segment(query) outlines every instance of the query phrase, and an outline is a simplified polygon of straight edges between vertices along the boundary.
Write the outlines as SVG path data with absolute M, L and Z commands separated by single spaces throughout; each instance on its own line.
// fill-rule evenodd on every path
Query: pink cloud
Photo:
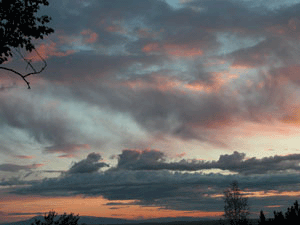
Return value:
M 149 29 L 143 28 L 142 28 L 138 30 L 137 33 L 138 34 L 140 38 L 153 38 L 158 37 L 161 32 L 163 32 L 163 30 L 162 30 L 158 32 L 154 32 Z
M 232 65 L 231 64 L 231 68 L 236 69 L 248 69 L 255 68 L 261 66 L 265 63 L 267 62 L 271 55 L 265 51 L 266 52 L 247 52 L 247 55 L 245 55 L 237 56 Z
M 35 158 L 35 156 L 25 155 L 15 155 L 16 158 L 25 159 L 30 159 Z
M 190 57 L 199 56 L 203 55 L 203 50 L 200 50 L 202 49 L 196 47 L 192 47 L 185 45 L 167 44 L 162 48 L 164 48 L 166 52 L 170 55 L 181 57 Z
M 180 158 L 184 158 L 182 157 L 186 156 L 186 153 L 184 152 L 182 153 L 178 154 L 180 153 L 176 154 L 176 157 Z
M 90 149 L 90 146 L 87 144 L 61 144 L 63 145 L 59 145 L 48 147 L 44 150 L 49 153 L 63 153 L 67 154 L 64 156 L 71 155 L 76 152 L 82 149 Z
M 73 154 L 65 154 L 58 156 L 58 158 L 73 158 L 76 156 Z
M 166 54 L 172 56 L 183 57 L 192 58 L 190 57 L 200 56 L 204 53 L 202 49 L 198 47 L 192 47 L 188 45 L 184 44 L 183 45 L 173 44 L 161 44 L 154 42 L 153 43 L 149 43 L 145 45 L 142 49 L 143 52 L 147 53 L 158 52 Z
M 272 26 L 267 28 L 266 30 L 271 33 L 278 35 L 282 35 L 286 34 L 287 30 L 287 29 L 288 28 L 284 27 L 278 25 L 276 26 Z
M 28 167 L 31 169 L 35 169 L 43 166 L 46 164 L 33 164 Z
M 299 83 L 300 81 L 299 72 L 300 68 L 300 64 L 296 64 L 294 65 L 290 65 L 292 66 L 280 68 L 275 71 L 276 74 L 280 76 L 279 77 L 283 78 L 287 78 L 289 80 L 293 82 L 295 82 Z
M 84 38 L 84 42 L 90 44 L 91 44 L 96 42 L 98 38 L 98 34 L 89 29 L 85 30 L 84 29 L 81 33 L 82 36 L 83 34 Z
M 147 53 L 151 52 L 155 52 L 160 50 L 158 43 L 148 43 L 150 44 L 146 44 L 143 48 L 142 51 Z
M 288 22 L 287 24 L 274 25 L 266 28 L 266 31 L 274 35 L 279 36 L 286 36 L 293 37 L 297 39 L 299 39 L 300 37 L 299 30 L 300 24 L 300 20 L 297 18 L 291 18 Z
M 291 105 L 293 106 L 289 106 L 286 110 L 287 111 L 285 116 L 280 120 L 283 122 L 289 124 L 300 125 L 300 106 L 298 105 Z
M 52 56 L 61 57 L 67 56 L 72 54 L 76 51 L 72 50 L 69 50 L 64 52 L 60 51 L 57 49 L 57 45 L 56 43 L 51 41 L 52 42 L 42 44 L 37 47 L 36 49 L 39 55 L 44 59 L 46 59 Z M 31 60 L 34 61 L 41 61 L 40 57 L 36 54 L 33 51 L 26 56 L 26 58 Z
M 122 81 L 119 85 L 127 87 L 131 89 L 143 91 L 143 90 L 147 90 L 151 89 L 156 90 L 163 92 L 168 92 L 179 91 L 180 86 L 182 86 L 182 81 L 178 80 L 175 78 L 162 76 L 158 74 L 153 74 L 150 78 L 149 80 L 139 79 L 135 80 L 131 80 L 123 82 Z
M 119 25 L 109 25 L 111 26 L 107 26 L 105 29 L 110 32 L 118 32 L 124 34 L 126 34 L 127 33 L 125 29 Z
M 191 91 L 205 92 L 207 93 L 218 92 L 218 91 L 232 80 L 236 79 L 240 76 L 239 75 L 231 73 L 225 72 L 220 72 L 211 74 L 213 75 L 212 82 L 208 83 L 209 82 L 197 81 L 197 80 L 191 83 L 185 84 L 185 88 L 189 89 Z
M 229 83 L 230 81 L 239 77 L 237 74 L 230 73 L 226 72 L 212 73 L 213 77 L 211 82 L 205 82 L 198 80 L 188 83 L 187 81 L 178 79 L 179 78 L 163 76 L 159 74 L 152 74 L 149 79 L 143 79 L 129 80 L 122 82 L 118 84 L 108 84 L 111 86 L 122 86 L 127 87 L 131 89 L 139 91 L 148 90 L 156 90 L 162 92 L 168 92 L 180 94 L 186 94 L 189 92 L 209 93 L 216 92 L 220 91 L 222 87 Z

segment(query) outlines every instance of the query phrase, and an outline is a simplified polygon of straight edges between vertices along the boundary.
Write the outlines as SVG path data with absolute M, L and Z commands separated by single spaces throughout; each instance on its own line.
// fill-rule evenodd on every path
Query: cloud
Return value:
M 221 155 L 217 161 L 193 160 L 183 159 L 177 162 L 171 161 L 163 152 L 156 150 L 135 150 L 125 149 L 118 157 L 118 163 L 115 167 L 105 171 L 98 172 L 99 169 L 109 165 L 98 161 L 102 159 L 99 153 L 90 153 L 87 158 L 73 164 L 69 170 L 57 177 L 33 181 L 12 180 L 2 181 L 0 186 L 17 185 L 17 187 L 10 189 L 11 193 L 22 195 L 61 196 L 74 196 L 78 195 L 89 196 L 102 196 L 109 200 L 132 200 L 130 204 L 146 206 L 150 205 L 168 209 L 183 210 L 198 210 L 211 211 L 222 210 L 223 201 L 222 196 L 223 191 L 233 180 L 237 180 L 241 189 L 248 195 L 251 207 L 257 210 L 264 206 L 268 206 L 273 204 L 286 205 L 288 200 L 292 200 L 298 192 L 299 178 L 299 168 L 300 154 L 266 157 L 260 159 L 254 158 L 247 158 L 245 153 L 234 152 L 230 154 Z M 234 171 L 240 174 L 201 173 L 202 169 L 217 169 Z M 186 171 L 193 171 L 192 173 Z
M 87 173 L 73 174 L 56 178 L 49 178 L 26 187 L 11 190 L 11 193 L 23 195 L 68 196 L 82 195 L 87 196 L 102 196 L 109 200 L 135 200 L 134 204 L 147 206 L 148 205 L 156 206 L 164 208 L 180 210 L 195 210 L 214 211 L 218 210 L 222 211 L 223 199 L 215 196 L 222 195 L 224 189 L 234 180 L 238 180 L 239 184 L 242 189 L 246 188 L 252 196 L 253 206 L 262 207 L 265 203 L 269 205 L 275 202 L 274 199 L 277 195 L 284 195 L 285 199 L 289 198 L 289 192 L 290 191 L 298 191 L 297 186 L 299 183 L 298 175 L 292 174 L 267 174 L 255 176 L 228 175 L 214 174 L 188 173 L 172 173 L 168 171 L 151 171 L 143 170 L 139 171 L 125 170 L 109 171 L 99 173 Z M 261 196 L 256 196 L 257 191 L 270 192 L 274 193 L 268 197 L 266 195 L 263 202 Z M 282 194 L 282 191 L 289 187 L 289 191 Z
M 103 162 L 97 162 L 103 158 L 97 153 L 90 153 L 87 157 L 87 158 L 78 162 L 71 166 L 71 168 L 65 173 L 70 174 L 91 173 L 96 172 L 101 168 L 105 167 L 109 167 L 109 165 Z
M 201 63 L 211 57 L 222 59 L 228 63 L 232 62 L 232 67 L 256 68 L 268 65 L 273 62 L 282 61 L 289 56 L 288 61 L 292 55 L 288 43 L 264 30 L 267 26 L 282 22 L 276 20 L 277 15 L 284 20 L 290 9 L 281 9 L 276 12 L 267 9 L 264 14 L 255 8 L 249 8 L 246 3 L 234 1 L 188 1 L 179 9 L 172 8 L 163 1 L 140 1 L 132 0 L 125 3 L 118 1 L 95 1 L 88 4 L 64 2 L 62 8 L 53 3 L 52 16 L 62 39 L 78 37 L 85 41 L 89 48 L 85 45 L 76 46 L 65 42 L 61 43 L 65 49 L 82 48 L 75 53 L 58 59 L 54 57 L 49 60 L 49 66 L 43 77 L 56 85 L 63 85 L 69 94 L 69 100 L 77 102 L 81 101 L 100 108 L 127 115 L 143 129 L 151 135 L 179 138 L 186 140 L 194 139 L 219 146 L 228 147 L 226 139 L 230 132 L 223 131 L 242 121 L 261 122 L 268 116 L 272 115 L 276 119 L 275 113 L 270 115 L 270 111 L 281 109 L 281 100 L 288 98 L 278 85 L 270 84 L 261 74 L 253 82 L 253 88 L 247 88 L 244 75 L 233 84 L 217 74 L 224 74 L 225 70 L 213 72 Z M 220 48 L 227 43 L 220 42 L 220 35 L 227 32 L 238 38 L 231 40 L 245 42 L 260 39 L 264 40 L 253 46 L 238 49 L 230 54 L 219 53 Z M 68 140 L 53 145 L 68 144 L 78 144 Z M 151 70 L 160 73 L 161 79 L 156 79 Z M 264 84 L 262 90 L 257 91 L 256 87 Z M 140 30 L 149 32 L 143 35 L 138 34 Z M 62 33 L 63 25 L 70 28 Z M 290 24 L 297 28 L 297 22 Z M 122 27 L 127 32 L 120 32 Z M 178 57 L 183 58 L 179 64 Z M 74 27 L 73 21 L 78 21 Z M 263 37 L 257 37 L 260 32 Z
M 61 145 L 56 145 L 48 147 L 45 148 L 45 152 L 48 153 L 66 153 L 67 155 L 68 156 L 73 153 L 75 153 L 82 149 L 90 149 L 90 146 L 87 144 L 59 144 Z
M 49 98 L 45 95 L 36 93 L 28 93 L 20 94 L 17 90 L 14 92 L 8 93 L 0 98 L 1 105 L 0 108 L 0 115 L 3 120 L 0 126 L 8 131 L 13 133 L 12 137 L 13 140 L 17 140 L 17 143 L 24 143 L 24 148 L 28 139 L 32 139 L 36 143 L 41 145 L 45 152 L 52 153 L 59 153 L 72 154 L 77 153 L 81 150 L 91 148 L 88 144 L 77 143 L 76 137 L 81 133 L 79 129 L 73 126 L 74 119 L 69 116 L 67 111 L 62 112 L 61 102 L 54 99 Z M 23 155 L 14 153 L 18 157 L 26 158 Z M 7 146 L 11 146 L 9 142 Z M 17 147 L 20 148 L 21 144 Z
M 15 155 L 14 157 L 22 159 L 30 159 L 35 158 L 35 156 L 25 155 Z
M 31 215 L 37 215 L 41 216 L 45 215 L 45 212 L 36 212 L 28 213 L 17 212 L 13 213 L 7 213 L 7 215 L 12 216 L 16 216 L 14 215 L 18 216 Z
M 33 99 L 29 99 L 27 95 L 19 96 L 17 92 L 12 95 L 0 98 L 1 106 L 1 117 L 3 118 L 3 122 L 1 126 L 7 125 L 10 127 L 17 129 L 24 130 L 39 143 L 43 143 L 48 142 L 55 144 L 60 144 L 65 142 L 67 138 L 68 134 L 68 125 L 66 117 L 62 117 L 55 105 L 48 104 L 47 105 L 45 101 L 44 104 L 37 104 Z M 41 100 L 36 98 L 37 101 Z
M 9 164 L 0 164 L 0 171 L 11 172 L 19 172 L 21 170 L 29 170 L 38 168 L 44 166 L 44 164 L 37 164 L 25 165 Z
M 48 59 L 48 58 L 53 56 L 60 57 L 64 57 L 75 53 L 75 51 L 73 50 L 68 50 L 64 52 L 60 51 L 57 49 L 57 45 L 55 42 L 49 41 L 49 43 L 40 44 L 40 45 L 36 47 L 36 51 L 39 53 L 37 54 L 34 52 L 32 52 L 27 55 L 26 54 L 26 58 L 33 61 L 33 62 L 38 61 L 42 61 L 42 59 Z
M 98 37 L 98 34 L 88 29 L 87 30 L 83 30 L 81 33 L 85 38 L 84 37 L 84 42 L 91 44 L 91 43 L 95 43 Z
M 294 65 L 290 65 L 282 67 L 272 69 L 270 73 L 272 76 L 280 81 L 284 84 L 286 85 L 288 81 L 299 86 L 300 84 L 300 80 L 298 76 L 298 72 L 296 72 L 300 69 L 300 65 L 298 64 L 292 64 Z
M 246 158 L 246 154 L 235 151 L 231 154 L 220 155 L 219 159 L 217 161 L 191 160 L 183 159 L 177 162 L 167 162 L 166 157 L 163 152 L 156 150 L 123 150 L 121 154 L 118 157 L 118 163 L 115 169 L 140 170 L 162 170 L 185 171 L 196 171 L 210 169 L 217 169 L 226 170 L 244 175 L 266 174 L 273 173 L 278 173 L 291 170 L 300 171 L 300 154 L 293 154 L 285 156 L 277 156 L 265 157 L 261 159 L 258 159 L 254 157 L 250 158 Z
M 141 169 L 145 169 L 150 165 L 155 166 L 155 164 L 159 164 L 159 162 L 163 162 L 165 157 L 163 152 L 161 152 L 157 150 L 142 150 L 144 151 L 136 150 L 131 150 L 127 149 L 129 150 L 124 150 L 123 149 L 122 154 L 118 155 L 118 163 L 117 168 L 120 169 L 130 169 L 135 170 L 136 168 Z
M 183 44 L 179 45 L 173 44 L 166 44 L 162 46 L 161 46 L 157 43 L 148 43 L 150 44 L 146 44 L 142 49 L 142 51 L 147 53 L 158 52 L 162 52 L 172 56 L 183 57 L 192 57 L 199 56 L 203 55 L 203 50 L 194 46 L 189 47 L 189 46 Z

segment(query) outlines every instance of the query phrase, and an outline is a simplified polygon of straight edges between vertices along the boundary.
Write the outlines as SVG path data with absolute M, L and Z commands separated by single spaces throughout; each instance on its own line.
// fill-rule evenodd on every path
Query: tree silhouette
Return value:
M 231 225 L 246 224 L 247 224 L 247 217 L 249 214 L 249 209 L 248 200 L 245 196 L 244 198 L 243 195 L 240 191 L 237 181 L 233 181 L 235 182 L 232 182 L 229 188 L 224 191 L 224 203 L 225 201 L 224 210 L 224 217 L 229 221 Z
M 30 90 L 30 85 L 26 78 L 31 75 L 40 73 L 44 70 L 47 64 L 37 53 L 44 63 L 44 65 L 41 70 L 36 70 L 31 63 L 30 60 L 25 59 L 21 53 L 17 48 L 21 48 L 28 52 L 36 51 L 32 40 L 43 39 L 43 37 L 48 35 L 55 31 L 51 28 L 44 25 L 50 22 L 51 18 L 47 15 L 39 16 L 36 15 L 41 5 L 49 6 L 49 2 L 46 0 L 0 0 L 0 65 L 8 61 L 9 57 L 13 57 L 12 50 L 16 48 L 16 51 L 33 71 L 27 74 L 23 74 L 10 68 L 0 66 L 0 69 L 6 70 L 10 72 L 14 73 L 22 78 L 26 83 Z
M 264 214 L 262 210 L 260 212 L 260 216 L 259 225 L 267 224 L 266 223 L 266 219 Z
M 285 213 L 284 215 L 282 211 L 276 212 L 278 211 L 274 211 L 274 218 L 272 218 L 268 220 L 262 220 L 260 215 L 260 219 L 259 224 L 261 225 L 270 224 L 283 224 L 296 225 L 300 224 L 300 211 L 298 203 L 298 201 L 295 201 L 294 205 L 290 207 L 288 207 L 286 212 Z M 263 215 L 263 211 L 261 211 L 261 215 Z
M 63 215 L 59 216 L 58 215 L 55 211 L 49 211 L 49 213 L 44 215 L 44 221 L 39 220 L 35 219 L 35 221 L 30 225 L 78 225 L 78 220 L 80 219 L 79 215 L 75 215 L 72 213 L 68 214 L 64 213 Z

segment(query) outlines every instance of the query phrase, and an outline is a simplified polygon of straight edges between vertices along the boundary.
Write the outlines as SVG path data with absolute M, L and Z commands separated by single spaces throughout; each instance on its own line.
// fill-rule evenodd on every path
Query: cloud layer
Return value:
M 0 154 L 1 186 L 13 186 L 12 193 L 23 195 L 73 196 L 77 195 L 100 196 L 110 200 L 134 200 L 134 204 L 186 210 L 221 210 L 220 194 L 231 181 L 236 179 L 255 201 L 254 206 L 272 204 L 273 199 L 282 202 L 297 194 L 300 156 L 297 149 L 300 116 L 299 103 L 299 69 L 300 1 L 278 1 L 198 0 L 181 1 L 147 0 L 119 0 L 75 1 L 61 0 L 41 9 L 43 13 L 52 17 L 51 25 L 56 32 L 36 45 L 39 52 L 47 61 L 47 69 L 39 76 L 29 77 L 32 89 L 28 91 L 20 79 L 0 70 Z M 28 68 L 15 57 L 6 65 L 15 69 L 28 72 Z M 28 54 L 35 66 L 39 67 L 40 63 L 33 54 Z M 182 154 L 180 159 L 171 158 L 178 154 Z M 275 148 L 273 156 L 271 151 L 262 150 Z M 37 168 L 43 165 L 43 170 Z
M 16 179 L 15 184 L 20 186 L 12 190 L 11 193 L 22 195 L 61 196 L 75 196 L 79 195 L 90 196 L 102 196 L 110 201 L 123 200 L 135 200 L 134 204 L 147 206 L 152 205 L 170 209 L 183 210 L 206 210 L 211 211 L 222 210 L 222 194 L 232 181 L 237 180 L 242 188 L 250 199 L 255 209 L 269 204 L 277 198 L 283 198 L 287 201 L 293 198 L 293 193 L 297 193 L 300 182 L 298 175 L 300 155 L 294 155 L 267 157 L 261 159 L 253 158 L 246 158 L 245 153 L 234 152 L 230 155 L 221 155 L 217 161 L 182 160 L 178 162 L 172 162 L 161 152 L 157 150 L 124 150 L 118 157 L 118 165 L 102 172 L 97 172 L 100 168 L 109 166 L 105 163 L 99 162 L 101 156 L 96 153 L 89 154 L 87 158 L 73 164 L 68 171 L 63 173 L 58 177 L 45 179 L 41 181 L 33 181 L 21 182 Z M 202 169 L 215 169 L 228 170 L 237 174 L 229 174 L 217 172 L 203 173 Z M 3 181 L 1 185 L 9 185 L 8 181 Z M 20 187 L 26 183 L 28 187 Z M 286 171 L 295 171 L 292 173 L 286 173 Z M 191 173 L 187 171 L 196 171 Z

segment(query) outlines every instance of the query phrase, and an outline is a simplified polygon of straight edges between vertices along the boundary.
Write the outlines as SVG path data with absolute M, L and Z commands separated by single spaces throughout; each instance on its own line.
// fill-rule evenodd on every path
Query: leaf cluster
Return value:
M 41 16 L 36 15 L 41 5 L 49 6 L 49 2 L 46 0 L 0 0 L 0 64 L 1 64 L 8 60 L 8 57 L 12 56 L 12 48 L 16 48 L 20 47 L 25 49 L 30 52 L 34 49 L 34 45 L 32 42 L 33 39 L 43 39 L 44 36 L 52 33 L 55 31 L 51 28 L 45 25 L 51 21 L 51 17 L 45 15 Z

